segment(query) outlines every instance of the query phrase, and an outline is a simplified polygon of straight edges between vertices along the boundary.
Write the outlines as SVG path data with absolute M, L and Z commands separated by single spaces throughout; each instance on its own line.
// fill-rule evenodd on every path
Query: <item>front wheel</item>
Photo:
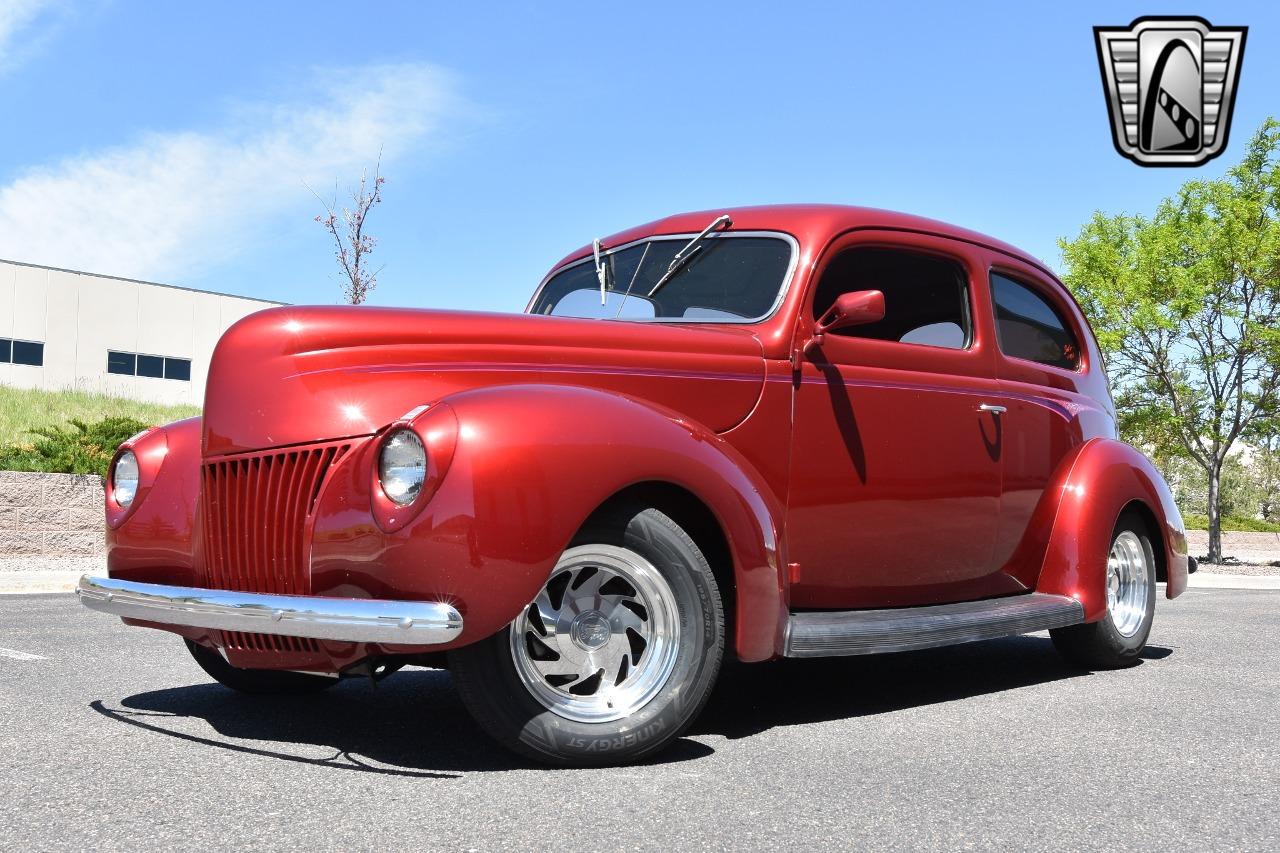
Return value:
M 1147 641 L 1154 618 L 1156 565 L 1154 552 L 1147 527 L 1142 518 L 1132 513 L 1127 513 L 1119 519 L 1114 530 L 1107 562 L 1106 586 L 1107 613 L 1097 622 L 1050 630 L 1051 637 L 1058 650 L 1070 661 L 1090 669 L 1113 669 L 1136 664 Z
M 585 528 L 561 557 L 536 599 L 507 627 L 489 639 L 450 652 L 450 667 L 464 703 L 486 733 L 510 748 L 543 763 L 580 766 L 624 763 L 653 754 L 679 736 L 705 704 L 717 676 L 723 652 L 724 622 L 720 592 L 704 555 L 683 529 L 657 509 L 638 507 L 618 512 Z

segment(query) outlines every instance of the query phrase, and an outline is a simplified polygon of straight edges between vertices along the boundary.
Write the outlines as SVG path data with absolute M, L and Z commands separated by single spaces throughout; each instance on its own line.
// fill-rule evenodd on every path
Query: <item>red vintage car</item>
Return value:
M 742 661 L 903 651 L 1043 630 L 1072 662 L 1098 669 L 1135 663 L 1151 631 L 1157 579 L 1172 599 L 1186 588 L 1189 565 L 1182 521 L 1166 484 L 1142 453 L 1121 442 L 1097 343 L 1072 296 L 1043 264 L 1000 241 L 931 220 L 851 206 L 778 206 L 683 214 L 625 231 L 570 254 L 543 279 L 523 316 L 354 307 L 280 307 L 249 316 L 225 333 L 212 360 L 203 417 L 148 430 L 121 446 L 107 482 L 108 578 L 84 577 L 77 592 L 85 606 L 180 635 L 197 661 L 215 680 L 246 693 L 318 691 L 351 674 L 382 677 L 407 664 L 447 666 L 477 723 L 500 742 L 545 763 L 594 764 L 636 760 L 668 745 L 701 711 L 726 653 Z

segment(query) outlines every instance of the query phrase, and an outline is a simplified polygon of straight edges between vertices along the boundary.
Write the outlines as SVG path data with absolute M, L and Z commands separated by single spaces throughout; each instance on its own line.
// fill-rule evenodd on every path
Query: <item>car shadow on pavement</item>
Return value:
M 117 722 L 203 746 L 329 768 L 416 778 L 459 778 L 463 773 L 545 768 L 509 753 L 482 734 L 458 700 L 447 671 L 409 668 L 373 686 L 364 679 L 348 679 L 321 694 L 293 697 L 246 696 L 211 683 L 137 693 L 113 705 L 97 699 L 90 709 Z M 924 651 L 860 657 L 776 661 L 762 664 L 726 666 L 708 705 L 689 733 L 742 738 L 775 728 L 893 712 L 1090 675 L 1064 662 L 1046 637 L 1023 636 Z M 715 753 L 711 746 L 683 737 L 647 763 L 664 764 L 701 758 Z M 1148 645 L 1142 661 L 1162 660 L 1173 653 L 1170 649 Z
M 837 658 L 787 660 L 727 667 L 706 709 L 692 728 L 690 734 L 716 734 L 732 739 L 746 737 L 780 726 L 800 725 L 886 713 L 1033 686 L 1092 674 L 1065 662 L 1046 636 L 1018 636 L 976 643 L 904 653 Z M 1169 649 L 1149 646 L 1142 658 L 1155 661 L 1172 653 Z
M 459 778 L 463 773 L 547 768 L 517 756 L 488 739 L 476 726 L 459 701 L 446 671 L 408 668 L 374 686 L 366 679 L 349 679 L 320 694 L 305 696 L 248 696 L 212 683 L 177 687 L 135 694 L 113 704 L 99 700 L 89 703 L 92 710 L 114 721 L 191 743 L 236 752 L 337 769 L 420 778 Z M 664 764 L 700 758 L 715 752 L 712 748 L 684 737 L 655 757 L 651 763 Z

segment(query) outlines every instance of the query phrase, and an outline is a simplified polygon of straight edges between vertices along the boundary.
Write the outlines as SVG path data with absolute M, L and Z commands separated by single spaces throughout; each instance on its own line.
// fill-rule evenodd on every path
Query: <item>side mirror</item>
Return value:
M 876 290 L 867 290 L 841 294 L 832 305 L 817 322 L 817 332 L 822 333 L 848 327 L 876 322 L 885 318 L 885 304 L 883 292 Z
M 814 334 L 803 347 L 803 351 L 806 355 L 812 348 L 821 344 L 826 333 L 838 329 L 877 322 L 885 317 L 885 304 L 883 292 L 878 290 L 865 290 L 841 294 L 827 311 L 816 321 Z

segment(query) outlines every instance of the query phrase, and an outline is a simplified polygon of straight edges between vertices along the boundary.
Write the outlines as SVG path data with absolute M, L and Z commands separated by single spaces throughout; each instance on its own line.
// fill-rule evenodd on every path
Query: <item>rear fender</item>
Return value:
M 1153 546 L 1163 550 L 1163 563 L 1167 577 L 1166 596 L 1174 599 L 1186 589 L 1188 573 L 1187 545 L 1183 521 L 1164 479 L 1144 455 L 1132 447 L 1114 439 L 1097 438 L 1083 444 L 1074 455 L 1063 461 L 1031 523 L 1049 531 L 1039 574 L 1034 583 L 1036 591 L 1071 596 L 1083 602 L 1086 622 L 1099 621 L 1106 613 L 1105 576 L 1111 536 L 1120 514 L 1132 504 L 1139 504 L 1154 521 Z
M 368 508 L 377 440 L 355 459 L 344 460 L 348 473 L 328 485 L 317 509 L 312 548 L 312 588 L 321 593 L 426 598 L 450 601 L 463 613 L 466 627 L 456 646 L 475 642 L 503 628 L 534 598 L 572 538 L 592 512 L 625 487 L 654 481 L 678 485 L 700 499 L 717 518 L 731 551 L 736 590 L 736 649 L 744 660 L 760 660 L 774 656 L 786 621 L 778 548 L 780 509 L 761 477 L 733 447 L 705 427 L 667 409 L 616 393 L 572 386 L 520 385 L 476 389 L 450 395 L 433 405 L 452 409 L 458 432 L 448 473 L 411 522 L 390 533 L 370 524 L 368 513 L 352 513 L 361 503 Z

